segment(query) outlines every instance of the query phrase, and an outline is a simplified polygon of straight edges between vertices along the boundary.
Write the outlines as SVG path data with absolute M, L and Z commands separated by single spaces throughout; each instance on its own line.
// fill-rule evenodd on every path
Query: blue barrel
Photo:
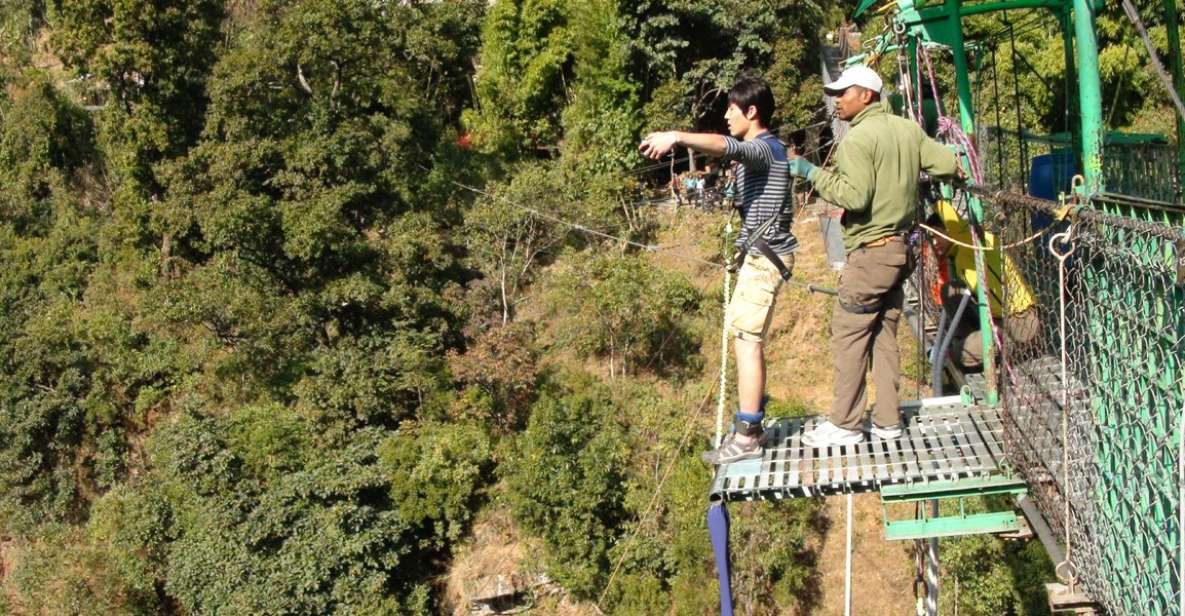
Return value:
M 1029 195 L 1048 200 L 1056 200 L 1060 192 L 1069 192 L 1072 182 L 1072 178 L 1078 173 L 1075 158 L 1072 150 L 1056 150 L 1051 153 L 1032 157 L 1029 184 Z

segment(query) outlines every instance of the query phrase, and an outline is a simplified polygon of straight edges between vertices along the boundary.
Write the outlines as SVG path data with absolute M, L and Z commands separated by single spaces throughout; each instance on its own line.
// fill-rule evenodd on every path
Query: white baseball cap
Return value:
M 880 76 L 872 69 L 864 65 L 856 65 L 845 69 L 838 79 L 824 86 L 825 93 L 832 95 L 838 95 L 848 88 L 855 85 L 863 87 L 879 94 L 883 87 L 883 82 Z

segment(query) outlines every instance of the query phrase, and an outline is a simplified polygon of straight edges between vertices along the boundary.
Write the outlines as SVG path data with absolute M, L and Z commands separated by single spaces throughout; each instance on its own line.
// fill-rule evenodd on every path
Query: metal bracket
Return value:
M 1020 528 L 1016 515 L 1010 511 L 942 517 L 894 521 L 885 523 L 885 538 L 890 541 L 901 540 L 911 540 L 984 534 L 1015 532 Z
M 902 484 L 882 487 L 881 491 L 885 536 L 887 540 L 909 540 L 982 534 L 1016 533 L 1021 532 L 1022 526 L 1014 511 L 991 512 L 968 514 L 965 509 L 966 497 L 994 494 L 1025 494 L 1027 490 L 1023 481 L 1005 476 L 992 476 L 983 478 L 954 481 L 933 481 L 921 484 Z M 901 520 L 889 520 L 887 504 L 897 502 L 914 502 L 928 500 L 956 500 L 959 505 L 959 515 L 927 518 L 924 507 L 920 518 Z
M 1097 604 L 1079 590 L 1070 587 L 1059 583 L 1046 583 L 1046 588 L 1050 612 L 1057 614 L 1073 614 L 1081 616 L 1088 616 L 1097 614 Z

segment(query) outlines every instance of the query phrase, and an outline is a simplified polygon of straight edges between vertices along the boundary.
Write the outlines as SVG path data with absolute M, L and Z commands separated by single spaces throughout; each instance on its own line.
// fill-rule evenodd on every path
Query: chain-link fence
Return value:
M 1129 202 L 1099 200 L 1072 213 L 1052 202 L 1010 193 L 980 191 L 985 209 L 984 224 L 989 248 L 987 266 L 1003 279 L 996 292 L 1004 294 L 992 330 L 1001 350 L 999 383 L 1005 411 L 1005 445 L 1010 462 L 1029 483 L 1031 496 L 1061 542 L 1069 541 L 1067 562 L 1059 566 L 1059 574 L 1072 577 L 1110 614 L 1179 614 L 1181 561 L 1182 423 L 1185 418 L 1185 229 L 1181 228 L 1184 211 Z

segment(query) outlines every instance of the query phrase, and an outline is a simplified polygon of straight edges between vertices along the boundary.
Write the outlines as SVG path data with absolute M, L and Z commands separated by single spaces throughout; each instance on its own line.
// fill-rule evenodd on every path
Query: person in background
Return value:
M 970 369 L 981 368 L 983 363 L 983 347 L 981 327 L 974 299 L 978 286 L 974 249 L 965 245 L 972 245 L 969 223 L 961 218 L 948 201 L 939 201 L 935 212 L 926 221 L 926 225 L 946 236 L 931 235 L 938 258 L 949 258 L 953 264 L 953 279 L 942 287 L 942 303 L 951 323 L 959 305 L 961 292 L 972 293 L 972 298 L 959 323 L 950 324 L 956 329 L 949 350 L 951 358 L 962 367 Z M 991 315 L 1010 352 L 1019 352 L 1036 340 L 1040 332 L 1040 321 L 1033 292 L 1025 279 L 1010 257 L 998 250 L 988 250 L 984 256 L 987 297 Z M 984 237 L 984 246 L 989 249 L 996 245 L 996 238 L 988 232 Z M 951 242 L 948 237 L 962 244 Z

